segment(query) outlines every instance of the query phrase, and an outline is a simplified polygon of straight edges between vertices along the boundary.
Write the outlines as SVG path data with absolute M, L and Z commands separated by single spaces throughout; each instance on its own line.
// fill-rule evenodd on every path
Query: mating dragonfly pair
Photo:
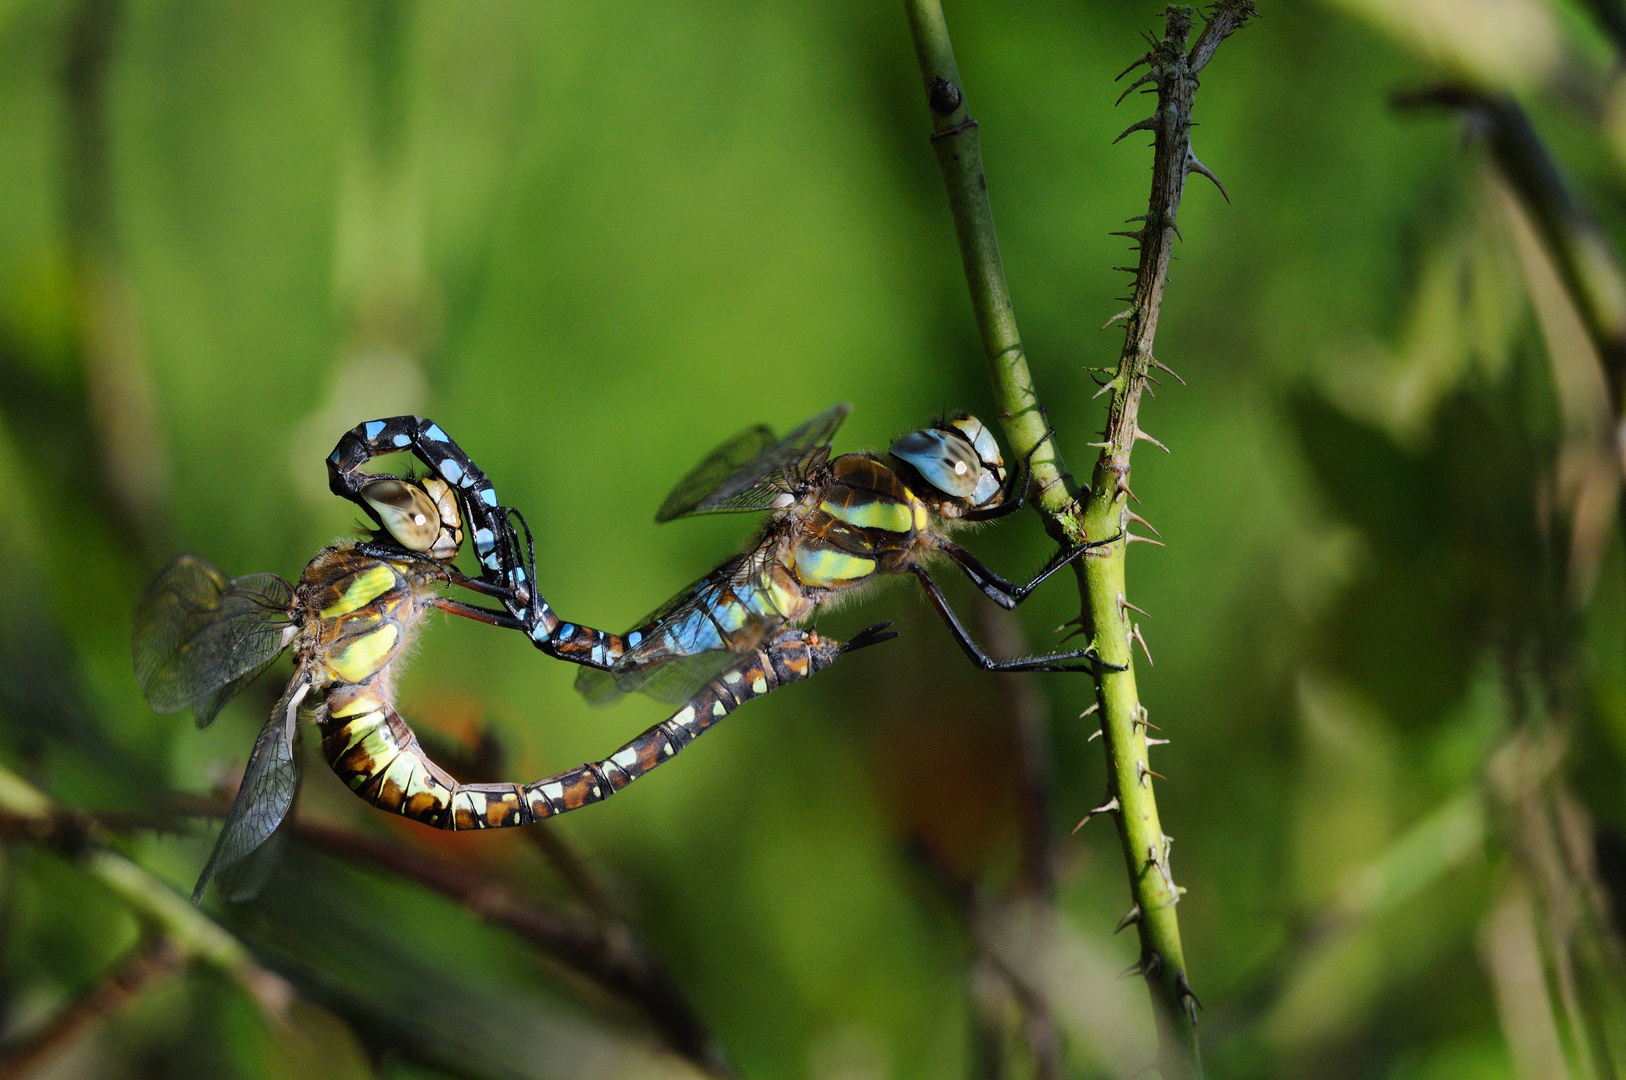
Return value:
M 944 534 L 947 525 L 1002 517 L 1022 508 L 1029 479 L 1028 458 L 1009 478 L 993 435 L 975 418 L 961 415 L 895 440 L 886 459 L 862 452 L 830 458 L 829 443 L 850 409 L 840 404 L 778 439 L 766 426 L 753 427 L 718 448 L 678 484 L 657 513 L 657 522 L 703 513 L 772 511 L 756 542 L 621 636 L 562 620 L 536 591 L 534 541 L 521 513 L 501 504 L 488 478 L 436 424 L 413 416 L 369 421 L 346 433 L 328 459 L 331 491 L 356 503 L 377 526 L 364 541 L 342 540 L 315 556 L 295 586 L 273 573 L 229 579 L 197 555 L 181 555 L 160 573 L 137 604 L 133 639 L 136 676 L 152 708 L 165 714 L 192 707 L 199 727 L 209 724 L 228 700 L 292 645 L 295 669 L 253 747 L 242 782 L 192 897 L 197 901 L 216 874 L 231 898 L 253 894 L 268 866 L 249 859 L 286 821 L 300 781 L 297 717 L 312 702 L 326 760 L 354 792 L 377 807 L 446 830 L 520 826 L 601 801 L 671 757 L 741 704 L 828 667 L 838 656 L 896 636 L 881 622 L 841 644 L 798 626 L 827 602 L 888 574 L 913 573 L 965 652 L 981 668 L 1000 671 L 1093 671 L 1101 664 L 1090 648 L 999 662 L 987 656 L 968 635 L 924 563 L 928 555 L 943 554 L 1000 606 L 1014 608 L 1043 580 L 1104 540 L 1060 550 L 1032 581 L 1019 585 L 998 576 Z M 462 784 L 429 758 L 392 704 L 396 661 L 425 615 L 434 609 L 523 633 L 544 653 L 582 666 L 577 689 L 596 704 L 636 690 L 683 707 L 606 758 L 529 783 Z M 374 457 L 408 451 L 429 469 L 422 477 L 361 471 Z M 477 578 L 454 568 L 467 532 L 480 564 Z M 450 599 L 437 590 L 459 587 L 501 604 L 500 610 Z

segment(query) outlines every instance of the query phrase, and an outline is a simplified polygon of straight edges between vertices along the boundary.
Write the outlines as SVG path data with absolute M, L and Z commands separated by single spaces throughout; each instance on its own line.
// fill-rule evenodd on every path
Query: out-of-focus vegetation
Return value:
M 0 664 L 0 765 L 87 820 L 8 825 L 0 875 L 0 1055 L 59 1077 L 618 1077 L 693 1073 L 695 1021 L 738 1074 L 755 1077 L 1135 1076 L 1153 1054 L 1145 991 L 1114 976 L 1132 961 L 1122 857 L 1108 825 L 1065 835 L 1105 785 L 1084 675 L 998 680 L 973 672 L 907 581 L 825 620 L 837 636 L 884 617 L 904 636 L 746 709 L 676 762 L 607 803 L 526 834 L 442 836 L 367 809 L 312 756 L 294 839 L 258 902 L 206 907 L 250 952 L 223 962 L 140 897 L 157 881 L 188 890 L 213 834 L 191 810 L 233 784 L 285 665 L 205 730 L 146 710 L 129 670 L 129 610 L 152 571 L 185 548 L 234 573 L 294 574 L 356 515 L 327 492 L 322 456 L 358 420 L 416 410 L 443 423 L 537 530 L 540 586 L 564 615 L 620 629 L 735 549 L 751 524 L 737 517 L 652 525 L 663 492 L 715 442 L 753 421 L 788 426 L 841 399 L 856 403 L 837 449 L 878 446 L 946 406 L 992 416 L 903 11 L 887 4 L 0 2 Z M 1130 571 L 1156 667 L 1140 670 L 1142 695 L 1168 744 L 1155 754 L 1211 1077 L 1618 1077 L 1626 1027 L 1614 911 L 1626 901 L 1626 554 L 1614 523 L 1618 476 L 1597 352 L 1539 228 L 1484 148 L 1479 120 L 1390 105 L 1394 93 L 1448 82 L 1518 99 L 1610 245 L 1626 233 L 1626 20 L 1609 0 L 1342 0 L 1271 5 L 1206 71 L 1194 143 L 1235 201 L 1197 184 L 1188 194 L 1157 355 L 1185 376 L 1143 407 L 1144 423 L 1174 454 L 1140 453 L 1134 488 L 1169 548 L 1134 548 Z M 1029 359 L 1063 447 L 1081 469 L 1102 415 L 1087 370 L 1115 361 L 1122 221 L 1146 204 L 1146 152 L 1110 140 L 1142 112 L 1112 99 L 1157 5 L 1031 3 L 948 7 Z M 437 620 L 403 675 L 401 712 L 445 753 L 525 780 L 605 753 L 663 714 L 646 700 L 593 712 L 571 692 L 573 673 L 510 634 Z M 1059 579 L 1004 622 L 981 611 L 976 631 L 1007 653 L 1047 645 L 1078 599 Z M 1049 554 L 1038 520 L 1024 514 L 970 538 L 979 556 L 1013 575 Z

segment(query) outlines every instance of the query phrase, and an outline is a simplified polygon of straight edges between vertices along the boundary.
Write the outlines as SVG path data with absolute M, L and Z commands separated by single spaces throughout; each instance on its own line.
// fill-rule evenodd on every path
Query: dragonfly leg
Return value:
M 1090 550 L 1115 543 L 1123 537 L 1121 533 L 1111 538 L 1059 549 L 1031 581 L 1021 585 L 1008 581 L 977 559 L 968 551 L 946 540 L 939 540 L 937 546 L 983 593 L 1000 606 L 1009 610 L 1018 605 L 1049 577 Z
M 527 630 L 526 625 L 503 612 L 455 601 L 441 597 L 436 597 L 428 601 L 428 605 L 449 614 L 505 629 Z
M 956 641 L 974 664 L 986 671 L 1010 672 L 1061 671 L 1094 672 L 1098 670 L 1119 671 L 1127 669 L 1101 661 L 1092 645 L 1072 652 L 1039 655 L 1003 661 L 995 660 L 982 651 L 967 632 L 935 581 L 924 567 L 916 565 L 910 568 L 920 582 L 934 608 L 948 626 Z
M 396 452 L 410 452 L 457 492 L 482 570 L 478 580 L 456 575 L 459 583 L 500 600 L 537 648 L 549 655 L 589 667 L 608 668 L 626 650 L 620 636 L 562 620 L 534 588 L 534 547 L 527 524 L 516 509 L 501 505 L 490 481 L 461 448 L 433 421 L 411 415 L 364 422 L 344 435 L 328 459 L 330 490 L 376 516 L 361 495 L 362 487 L 376 475 L 361 472 L 361 467 L 375 457 Z M 526 539 L 523 547 L 512 520 L 517 519 Z M 484 583 L 478 587 L 466 583 L 476 580 Z

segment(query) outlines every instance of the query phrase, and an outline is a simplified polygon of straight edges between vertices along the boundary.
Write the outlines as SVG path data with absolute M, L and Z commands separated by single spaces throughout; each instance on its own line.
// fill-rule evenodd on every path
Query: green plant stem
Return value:
M 109 847 L 107 831 L 90 817 L 55 808 L 47 796 L 10 771 L 0 768 L 0 837 L 30 839 L 62 855 L 116 894 L 141 921 L 149 925 L 185 959 L 194 959 L 214 966 L 241 984 L 270 1016 L 281 1019 L 294 992 L 282 978 L 259 965 L 238 939 L 141 866 Z
M 1097 702 L 1109 768 L 1109 792 L 1102 809 L 1116 812 L 1142 950 L 1137 968 L 1146 978 L 1157 1016 L 1160 1070 L 1166 1079 L 1201 1076 L 1194 996 L 1189 986 L 1176 912 L 1179 895 L 1169 864 L 1169 839 L 1161 829 L 1147 756 L 1146 715 L 1139 701 L 1130 649 L 1137 632 L 1127 617 L 1125 562 L 1130 520 L 1129 462 L 1135 441 L 1144 438 L 1138 426 L 1139 399 L 1153 360 L 1152 349 L 1185 176 L 1194 169 L 1212 177 L 1190 152 L 1189 130 L 1198 77 L 1220 43 L 1253 14 L 1252 0 L 1223 0 L 1188 53 L 1192 9 L 1169 8 L 1165 36 L 1142 59 L 1159 100 L 1157 113 L 1129 130 L 1152 131 L 1155 142 L 1152 192 L 1145 224 L 1136 236 L 1142 246 L 1123 350 L 1111 388 L 1108 422 L 1091 488 L 1080 505 L 1077 488 L 1052 440 L 1033 459 L 1037 504 L 1049 532 L 1074 543 L 1124 537 L 1081 560 L 1081 617 L 1104 666 L 1097 674 Z M 976 122 L 969 111 L 939 0 L 905 0 L 933 123 L 933 144 L 944 178 L 1001 423 L 1016 456 L 1037 446 L 1048 429 L 1017 331 L 988 201 Z

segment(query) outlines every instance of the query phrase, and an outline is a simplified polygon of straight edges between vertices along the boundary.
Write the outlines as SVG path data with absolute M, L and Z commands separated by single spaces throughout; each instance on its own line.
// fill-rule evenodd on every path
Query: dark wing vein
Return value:
M 194 555 L 181 555 L 160 572 L 137 603 L 132 636 L 135 674 L 153 710 L 170 714 L 194 705 L 200 727 L 208 723 L 231 696 L 273 661 L 293 638 L 293 586 L 275 574 L 255 574 L 228 580 L 213 565 Z
M 576 689 L 593 705 L 607 704 L 628 693 L 641 692 L 673 706 L 688 700 L 698 689 L 732 664 L 739 651 L 752 648 L 785 621 L 783 616 L 765 600 L 764 581 L 774 547 L 764 544 L 752 552 L 734 558 L 674 597 L 631 630 L 642 637 L 608 671 L 583 667 L 576 677 Z
M 717 448 L 677 484 L 656 514 L 657 523 L 695 514 L 766 510 L 777 496 L 787 489 L 788 481 L 824 452 L 852 406 L 842 403 L 816 416 L 775 442 L 770 429 L 761 425 L 746 430 Z
M 225 873 L 265 842 L 277 829 L 290 810 L 299 784 L 300 765 L 293 742 L 300 704 L 311 686 L 302 668 L 296 672 L 257 737 L 241 783 L 212 852 L 195 887 L 192 898 L 194 903 L 199 902 L 211 877 Z

